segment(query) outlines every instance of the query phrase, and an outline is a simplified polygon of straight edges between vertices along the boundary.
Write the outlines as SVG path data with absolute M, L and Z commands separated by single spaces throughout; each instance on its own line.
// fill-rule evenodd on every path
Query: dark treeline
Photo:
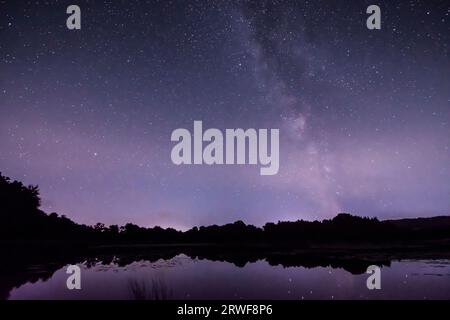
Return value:
M 412 219 L 385 221 L 380 221 L 375 218 L 369 218 L 354 216 L 344 213 L 338 215 L 331 220 L 317 221 L 304 221 L 269 223 L 260 228 L 240 221 L 220 226 L 215 225 L 196 227 L 184 232 L 170 228 L 164 229 L 160 227 L 146 228 L 129 223 L 123 226 L 112 225 L 108 227 L 101 223 L 91 226 L 77 224 L 63 215 L 61 216 L 55 213 L 47 214 L 39 209 L 40 203 L 39 191 L 37 186 L 25 186 L 21 182 L 12 180 L 0 174 L 0 239 L 3 243 L 12 242 L 49 242 L 62 241 L 72 243 L 118 244 L 123 243 L 165 244 L 176 243 L 218 243 L 288 245 L 299 245 L 329 243 L 346 243 L 357 244 L 362 242 L 371 243 L 414 242 L 428 240 L 439 240 L 450 239 L 450 217 L 438 217 L 426 219 Z

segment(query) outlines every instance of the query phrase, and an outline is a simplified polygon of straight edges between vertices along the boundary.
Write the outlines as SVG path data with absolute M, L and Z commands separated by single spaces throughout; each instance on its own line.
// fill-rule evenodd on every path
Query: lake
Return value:
M 170 258 L 152 261 L 143 259 L 121 262 L 114 258 L 109 261 L 99 260 L 85 261 L 78 264 L 81 268 L 81 290 L 68 290 L 66 286 L 66 265 L 58 267 L 53 271 L 48 272 L 48 267 L 38 265 L 28 266 L 26 270 L 27 277 L 23 277 L 7 290 L 5 298 L 10 299 L 297 299 L 450 299 L 450 260 L 394 260 L 381 267 L 381 290 L 367 290 L 366 281 L 369 275 L 360 271 L 352 272 L 343 267 L 330 265 L 318 266 L 289 266 L 271 263 L 264 259 L 238 264 L 224 261 L 203 259 L 182 254 L 178 254 Z M 46 272 L 45 277 L 39 275 Z

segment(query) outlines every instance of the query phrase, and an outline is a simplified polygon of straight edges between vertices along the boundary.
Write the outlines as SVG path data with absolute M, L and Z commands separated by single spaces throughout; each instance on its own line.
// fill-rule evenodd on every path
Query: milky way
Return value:
M 147 226 L 158 225 L 185 228 L 195 225 L 220 224 L 240 219 L 260 226 L 267 221 L 329 218 L 340 212 L 385 218 L 450 214 L 450 11 L 448 1 L 78 1 L 0 1 L 0 170 L 3 174 L 41 187 L 42 210 L 64 214 L 78 222 L 91 224 L 100 221 L 110 224 L 136 223 Z M 175 166 L 170 160 L 171 132 L 177 128 L 192 128 L 193 120 L 200 120 L 209 128 L 280 128 L 280 169 L 276 176 L 260 176 L 255 166 Z M 81 6 L 82 30 L 66 29 L 66 7 L 71 4 Z M 376 3 L 381 7 L 382 30 L 367 30 L 366 7 Z

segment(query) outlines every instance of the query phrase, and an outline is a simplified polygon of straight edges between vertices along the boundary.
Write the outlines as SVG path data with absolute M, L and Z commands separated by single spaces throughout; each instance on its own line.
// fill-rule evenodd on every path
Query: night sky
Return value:
M 144 226 L 160 225 L 184 229 L 194 225 L 221 224 L 237 220 L 259 225 L 268 221 L 329 218 L 341 211 L 380 219 L 450 214 L 450 3 L 446 1 L 140 1 L 0 1 L 0 171 L 6 176 L 40 186 L 43 210 L 66 215 L 77 222 L 91 224 L 101 221 L 107 224 L 135 223 Z M 280 128 L 280 169 L 276 176 L 260 176 L 258 166 L 186 166 L 176 166 L 171 161 L 171 132 L 179 127 L 193 130 L 193 120 L 203 120 L 203 128 Z M 66 9 L 72 3 L 81 7 L 81 30 L 68 31 Z M 368 30 L 366 9 L 371 3 L 381 6 L 381 30 Z

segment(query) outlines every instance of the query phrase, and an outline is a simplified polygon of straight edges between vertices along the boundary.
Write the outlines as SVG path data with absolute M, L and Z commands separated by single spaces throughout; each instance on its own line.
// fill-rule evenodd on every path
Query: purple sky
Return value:
M 64 214 L 78 222 L 92 224 L 100 221 L 110 224 L 136 223 L 145 226 L 160 225 L 186 229 L 194 225 L 220 224 L 240 219 L 258 226 L 268 221 L 329 218 L 340 212 L 384 218 L 424 216 L 450 214 L 450 108 L 449 9 L 444 2 L 379 2 L 382 10 L 382 30 L 369 31 L 365 25 L 367 3 L 358 0 L 336 6 L 332 1 L 296 2 L 267 2 L 210 1 L 174 2 L 78 2 L 82 12 L 82 30 L 69 32 L 65 25 L 67 3 L 48 5 L 23 2 L 0 4 L 0 169 L 4 175 L 40 186 L 43 210 Z M 276 176 L 260 176 L 258 166 L 174 166 L 170 158 L 172 130 L 183 127 L 193 131 L 193 120 L 202 120 L 204 128 L 280 128 L 280 170 Z

